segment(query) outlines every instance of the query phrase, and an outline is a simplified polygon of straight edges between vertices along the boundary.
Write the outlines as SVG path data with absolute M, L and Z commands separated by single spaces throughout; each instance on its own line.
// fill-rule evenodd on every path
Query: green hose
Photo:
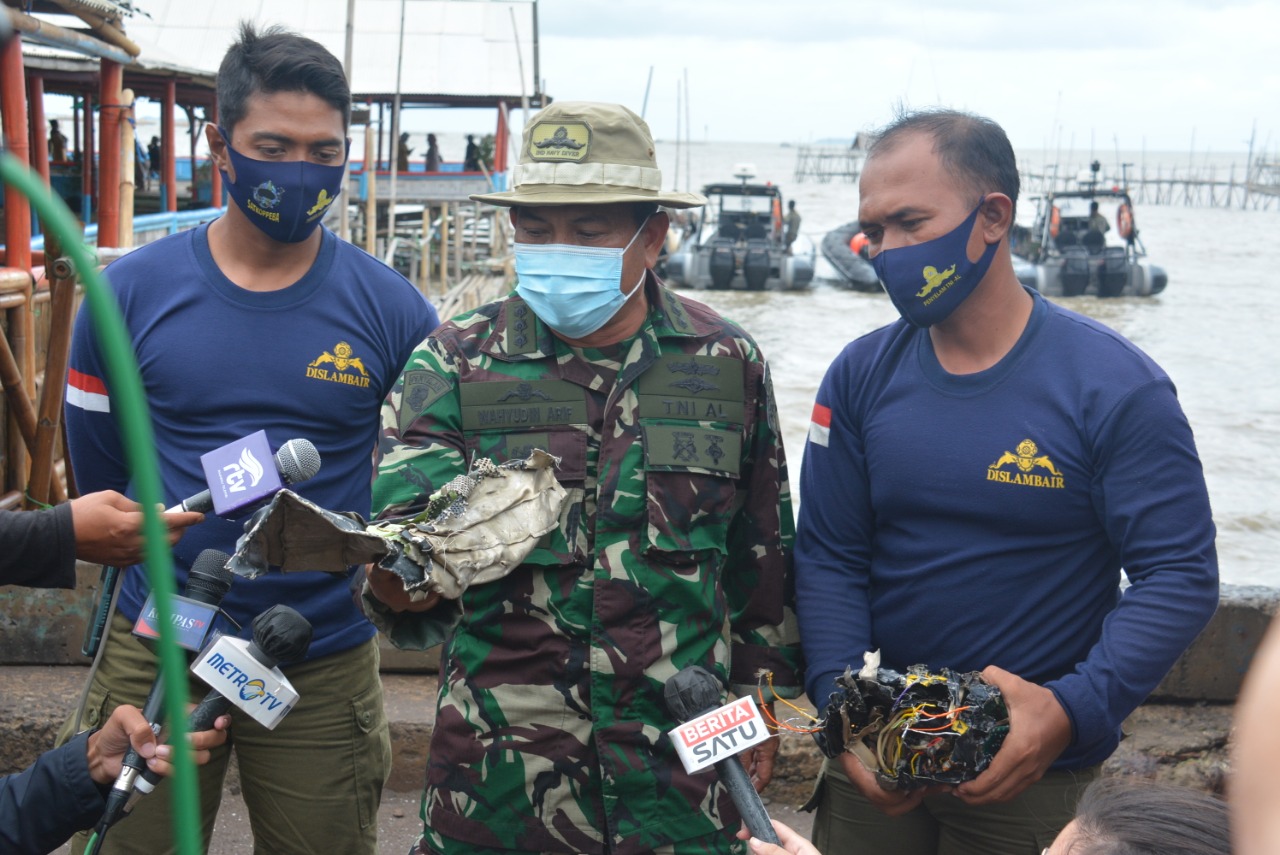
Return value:
M 170 725 L 169 742 L 173 745 L 175 773 L 173 777 L 174 837 L 179 855 L 197 855 L 203 850 L 194 760 L 186 739 L 186 702 L 188 695 L 185 661 L 172 624 L 170 603 L 177 590 L 165 526 L 161 518 L 162 499 L 158 466 L 149 412 L 130 338 L 114 296 L 97 270 L 96 260 L 82 241 L 80 229 L 62 202 L 55 199 L 37 176 L 9 152 L 0 152 L 0 182 L 13 187 L 28 198 L 46 231 L 53 234 L 73 262 L 84 288 L 86 303 L 98 333 L 110 381 L 113 407 L 118 420 L 137 498 L 143 509 L 144 560 L 158 612 L 160 672 L 164 680 L 164 708 Z

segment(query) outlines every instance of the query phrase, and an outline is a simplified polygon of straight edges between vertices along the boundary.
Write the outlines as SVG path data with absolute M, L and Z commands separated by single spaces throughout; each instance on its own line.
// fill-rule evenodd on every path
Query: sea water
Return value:
M 1272 275 L 1280 263 L 1275 235 L 1280 228 L 1280 204 L 1268 211 L 1145 205 L 1135 205 L 1136 225 L 1151 260 L 1169 273 L 1168 289 L 1155 297 L 1102 300 L 1092 297 L 1056 298 L 1062 305 L 1112 326 L 1154 358 L 1172 378 L 1195 434 L 1213 507 L 1222 580 L 1230 583 L 1280 586 L 1280 384 L 1273 369 L 1280 343 Z M 828 280 L 803 293 L 699 291 L 692 295 L 743 325 L 756 339 L 770 362 L 794 491 L 797 496 L 800 464 L 813 400 L 826 368 L 847 342 L 898 317 L 884 294 L 866 294 L 839 288 Z M 796 149 L 777 145 L 708 143 L 680 150 L 680 189 L 731 180 L 737 164 L 754 163 L 757 181 L 773 181 L 803 216 L 802 236 L 817 245 L 826 231 L 857 217 L 857 187 L 849 183 L 799 183 L 793 180 Z M 676 151 L 672 144 L 658 144 L 665 188 L 674 186 Z M 1144 155 L 1150 169 L 1161 162 L 1186 168 L 1187 154 Z M 1027 221 L 1035 205 L 1023 199 L 1018 220 Z M 819 277 L 835 275 L 818 253 Z M 1245 156 L 1237 155 L 1242 174 Z

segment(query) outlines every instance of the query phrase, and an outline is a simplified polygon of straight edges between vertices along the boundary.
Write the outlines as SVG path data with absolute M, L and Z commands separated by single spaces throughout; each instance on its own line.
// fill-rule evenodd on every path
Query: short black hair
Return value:
M 976 196 L 994 191 L 1002 193 L 1012 200 L 1015 213 L 1020 187 L 1020 180 L 1013 148 L 1003 129 L 990 119 L 966 112 L 948 109 L 929 109 L 902 113 L 880 131 L 868 152 L 867 159 L 892 148 L 913 132 L 926 134 L 933 139 L 933 150 L 948 173 L 960 184 L 971 189 Z
M 252 22 L 242 21 L 239 38 L 228 50 L 221 63 L 217 78 L 218 115 L 220 124 L 229 135 L 247 111 L 248 98 L 257 93 L 304 92 L 316 95 L 341 113 L 344 129 L 349 127 L 351 100 L 350 88 L 342 66 L 336 57 L 318 42 L 275 25 L 258 32 Z
M 1231 852 L 1228 809 L 1225 803 L 1210 794 L 1189 788 L 1119 777 L 1099 778 L 1086 788 L 1077 807 L 1075 818 L 1077 837 L 1068 850 L 1069 855 L 1227 855 Z

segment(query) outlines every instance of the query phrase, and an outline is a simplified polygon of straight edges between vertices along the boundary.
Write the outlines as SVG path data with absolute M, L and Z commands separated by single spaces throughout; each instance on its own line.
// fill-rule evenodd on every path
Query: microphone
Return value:
M 686 723 L 670 733 L 687 771 L 695 772 L 713 763 L 721 781 L 725 785 L 751 834 L 759 840 L 777 845 L 781 844 L 760 798 L 735 754 L 768 739 L 769 735 L 757 708 L 750 698 L 746 697 L 720 707 L 720 681 L 700 665 L 686 667 L 668 679 L 664 687 L 665 704 L 678 721 Z
M 321 466 L 321 458 L 314 445 L 309 440 L 297 438 L 285 442 L 274 455 L 275 472 L 268 471 L 257 460 L 270 455 L 264 431 L 259 431 L 204 455 L 200 458 L 210 487 L 169 508 L 165 512 L 194 511 L 205 513 L 215 511 L 221 516 L 231 516 L 252 508 L 256 503 L 287 485 L 292 485 L 315 477 Z
M 218 486 L 218 494 L 208 488 L 167 509 L 166 513 L 193 511 L 204 513 L 211 511 L 233 519 L 252 510 L 263 500 L 285 486 L 308 480 L 318 472 L 321 464 L 320 455 L 311 442 L 304 439 L 290 439 L 274 454 L 275 468 L 268 472 L 257 460 L 272 456 L 263 430 L 204 455 L 201 459 L 207 483 Z M 81 653 L 92 658 L 97 652 L 110 615 L 113 594 L 120 568 L 104 567 L 100 586 L 101 592 L 92 620 L 87 623 Z
M 267 670 L 274 669 L 280 664 L 288 664 L 299 660 L 305 655 L 312 638 L 312 626 L 300 613 L 288 606 L 277 605 L 258 615 L 252 622 L 252 641 L 247 644 L 247 653 Z M 217 689 L 212 689 L 190 714 L 188 722 L 188 732 L 194 733 L 212 728 L 217 718 L 227 712 L 234 702 Z M 148 768 L 137 780 L 135 788 L 123 806 L 120 818 L 129 814 L 139 799 L 153 791 L 161 777 Z
M 234 575 L 225 567 L 231 556 L 216 549 L 206 549 L 200 553 L 190 570 L 184 596 L 191 600 L 217 608 L 229 589 Z M 104 818 L 118 811 L 133 788 L 139 775 L 146 767 L 145 762 L 132 746 L 123 758 L 122 768 L 109 794 Z M 158 673 L 142 709 L 143 716 L 151 725 L 154 732 L 158 734 L 163 720 L 163 675 Z

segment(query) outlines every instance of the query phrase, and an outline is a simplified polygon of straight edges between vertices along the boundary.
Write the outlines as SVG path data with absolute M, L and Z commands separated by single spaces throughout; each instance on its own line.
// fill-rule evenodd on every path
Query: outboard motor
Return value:
M 1099 281 L 1098 293 L 1100 297 L 1117 297 L 1122 295 L 1129 281 L 1129 267 L 1126 251 L 1123 247 L 1106 247 L 1102 260 L 1098 263 Z
M 749 242 L 743 265 L 743 272 L 746 283 L 746 287 L 750 290 L 763 290 L 770 274 L 771 268 L 770 254 L 767 245 L 763 243 Z
M 723 289 L 729 288 L 735 273 L 735 253 L 731 242 L 727 241 L 722 242 L 717 241 L 711 251 L 709 261 L 709 272 L 712 282 L 712 288 Z
M 1068 246 L 1063 249 L 1063 263 L 1061 275 L 1061 279 L 1064 296 L 1078 296 L 1084 293 L 1088 285 L 1090 277 L 1088 252 L 1081 246 Z

